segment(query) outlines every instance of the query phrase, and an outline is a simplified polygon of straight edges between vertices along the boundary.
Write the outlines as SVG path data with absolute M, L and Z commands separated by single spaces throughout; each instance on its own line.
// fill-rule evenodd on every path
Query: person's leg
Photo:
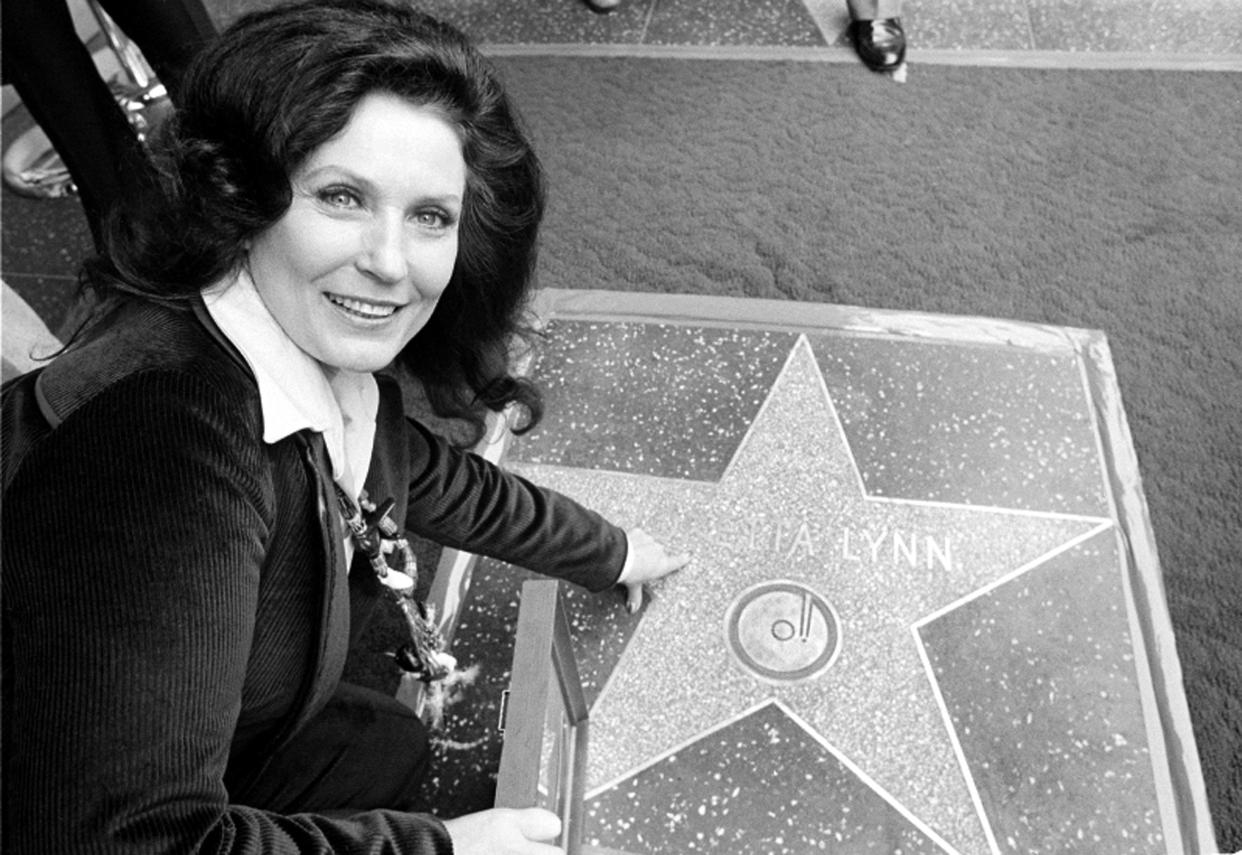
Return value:
M 322 712 L 309 722 L 278 754 L 265 764 L 258 777 L 241 786 L 231 797 L 240 804 L 284 813 L 383 808 L 406 810 L 418 807 L 418 793 L 430 759 L 427 732 L 418 717 L 408 708 L 385 694 L 343 682 Z
M 898 18 L 901 14 L 901 0 L 847 0 L 851 19 L 858 21 L 891 18 Z
M 70 13 L 63 0 L 5 0 L 1 5 L 3 80 L 13 85 L 35 121 L 40 125 L 65 164 L 75 184 L 93 234 L 98 244 L 102 216 L 134 182 L 145 180 L 148 174 L 147 159 L 132 129 L 97 70 L 90 55 L 76 34 Z
M 180 91 L 180 82 L 189 63 L 198 52 L 217 35 L 217 30 L 207 10 L 200 0 L 99 0 L 100 4 L 126 35 L 136 43 L 175 105 Z

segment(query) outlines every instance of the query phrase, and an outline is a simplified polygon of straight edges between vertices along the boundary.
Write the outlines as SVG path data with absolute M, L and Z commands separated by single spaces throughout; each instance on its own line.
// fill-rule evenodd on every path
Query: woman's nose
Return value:
M 407 272 L 405 249 L 405 232 L 403 218 L 383 215 L 373 218 L 363 236 L 363 245 L 359 254 L 358 268 L 380 281 L 388 283 L 399 281 L 404 278 Z

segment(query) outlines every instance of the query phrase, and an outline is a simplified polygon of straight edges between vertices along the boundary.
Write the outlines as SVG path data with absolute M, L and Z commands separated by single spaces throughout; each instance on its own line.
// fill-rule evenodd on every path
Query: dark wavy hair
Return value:
M 522 323 L 532 282 L 538 229 L 545 208 L 542 171 L 517 114 L 491 67 L 459 31 L 432 17 L 387 0 L 312 0 L 273 7 L 240 17 L 195 59 L 184 77 L 176 110 L 152 140 L 153 189 L 114 213 L 107 225 L 104 252 L 84 267 L 84 282 L 104 299 L 127 296 L 178 304 L 242 265 L 248 242 L 279 219 L 292 203 L 291 177 L 316 149 L 344 129 L 356 105 L 369 94 L 383 91 L 436 110 L 459 131 L 467 174 L 456 265 L 448 286 L 428 323 L 396 358 L 421 382 L 437 415 L 466 419 L 478 436 L 485 412 L 517 402 L 526 412 L 524 431 L 538 422 L 542 409 L 537 388 L 510 372 L 511 348 L 531 333 Z

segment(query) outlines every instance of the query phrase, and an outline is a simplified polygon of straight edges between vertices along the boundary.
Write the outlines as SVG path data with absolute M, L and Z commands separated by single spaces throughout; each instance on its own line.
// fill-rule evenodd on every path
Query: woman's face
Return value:
M 453 271 L 458 245 L 458 228 L 465 192 L 466 168 L 457 131 L 437 113 L 389 94 L 374 93 L 360 100 L 345 128 L 315 151 L 291 179 L 293 203 L 279 220 L 251 242 L 247 266 L 266 306 L 294 343 L 327 367 L 372 372 L 386 366 L 427 322 Z

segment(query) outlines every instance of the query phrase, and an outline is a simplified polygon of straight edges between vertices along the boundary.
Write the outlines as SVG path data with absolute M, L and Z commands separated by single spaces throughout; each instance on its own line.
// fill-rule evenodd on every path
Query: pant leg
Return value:
M 91 56 L 77 35 L 65 0 L 4 0 L 0 5 L 0 31 L 4 81 L 13 84 L 33 118 L 43 129 L 64 162 L 74 182 L 97 244 L 102 216 L 136 182 L 149 180 L 148 163 L 134 132 L 95 67 Z
M 851 18 L 855 20 L 872 20 L 901 17 L 901 0 L 846 0 L 850 12 Z
M 100 4 L 121 29 L 138 47 L 175 104 L 179 96 L 181 80 L 190 61 L 218 33 L 213 21 L 201 0 L 99 0 Z
M 308 723 L 262 770 L 257 777 L 230 796 L 237 803 L 283 813 L 382 808 L 409 810 L 418 808 L 420 784 L 425 776 L 429 758 L 428 736 L 422 723 L 412 711 L 388 695 L 343 682 L 322 712 Z

